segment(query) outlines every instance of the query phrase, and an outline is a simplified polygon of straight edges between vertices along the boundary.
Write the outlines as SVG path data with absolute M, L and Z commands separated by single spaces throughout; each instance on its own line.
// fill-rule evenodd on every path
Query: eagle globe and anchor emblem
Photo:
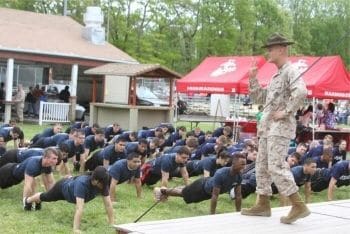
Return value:
M 235 59 L 229 59 L 229 60 L 219 65 L 220 66 L 209 75 L 212 77 L 218 77 L 223 75 L 227 73 L 236 71 L 237 67 Z
M 293 65 L 295 65 L 298 69 L 301 74 L 302 73 L 308 69 L 308 65 L 306 60 L 304 59 L 300 59 L 293 63 Z

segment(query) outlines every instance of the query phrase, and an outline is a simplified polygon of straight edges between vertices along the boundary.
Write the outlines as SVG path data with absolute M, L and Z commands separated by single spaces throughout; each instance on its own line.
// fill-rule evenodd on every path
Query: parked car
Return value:
M 144 86 L 139 86 L 136 88 L 137 104 L 137 105 L 156 106 L 169 106 L 169 102 L 165 100 L 163 100 L 158 97 L 148 88 Z

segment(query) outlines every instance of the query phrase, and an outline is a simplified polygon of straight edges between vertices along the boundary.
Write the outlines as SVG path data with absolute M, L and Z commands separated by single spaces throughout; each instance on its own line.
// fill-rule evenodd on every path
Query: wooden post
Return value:
M 4 119 L 4 123 L 9 123 L 9 122 L 11 118 L 11 108 L 12 96 L 13 80 L 14 64 L 14 60 L 13 58 L 9 58 L 7 61 L 6 79 L 5 84 L 6 93 L 5 100 L 5 106 Z
M 129 105 L 135 106 L 136 104 L 136 78 L 134 77 L 130 77 L 129 90 Z
M 97 79 L 93 78 L 92 83 L 92 101 L 93 103 L 96 102 L 96 94 L 97 86 L 96 88 L 97 85 L 96 80 Z
M 173 95 L 174 89 L 173 91 L 174 83 L 173 85 L 174 79 L 171 78 L 170 81 L 170 85 L 169 89 L 170 87 L 169 94 L 169 106 L 172 107 L 173 105 Z
M 77 94 L 77 90 L 78 72 L 78 64 L 74 64 L 72 65 L 71 76 L 71 85 L 72 91 L 71 89 L 70 104 L 71 102 L 70 111 L 70 121 L 73 122 L 74 122 L 76 118 L 76 114 L 75 109 L 76 111 Z

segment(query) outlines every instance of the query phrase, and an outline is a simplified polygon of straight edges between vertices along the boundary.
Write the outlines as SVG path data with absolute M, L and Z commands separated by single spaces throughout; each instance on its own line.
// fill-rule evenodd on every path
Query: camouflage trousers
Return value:
M 259 146 L 258 155 L 256 161 L 256 177 L 257 183 L 256 192 L 261 195 L 267 195 L 271 197 L 272 193 L 271 185 L 273 181 L 277 187 L 280 194 L 284 196 L 288 196 L 298 191 L 298 187 L 296 185 L 290 168 L 285 159 L 287 155 L 289 144 L 289 139 L 279 136 L 271 136 L 267 138 L 260 138 L 259 142 Z

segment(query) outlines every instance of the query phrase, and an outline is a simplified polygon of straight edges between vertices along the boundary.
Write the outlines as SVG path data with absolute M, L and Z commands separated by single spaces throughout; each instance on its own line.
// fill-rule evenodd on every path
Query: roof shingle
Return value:
M 95 45 L 84 39 L 81 35 L 83 26 L 69 17 L 64 16 L 50 15 L 4 8 L 0 8 L 0 51 L 11 51 L 59 56 L 70 57 L 110 62 L 137 63 L 137 61 L 129 55 L 121 50 L 106 42 L 104 45 Z
M 86 70 L 84 73 L 90 75 L 114 75 L 119 76 L 150 77 L 156 77 L 161 78 L 159 77 L 170 78 L 179 78 L 183 77 L 179 74 L 158 64 L 124 64 L 111 63 L 103 65 L 97 67 Z

